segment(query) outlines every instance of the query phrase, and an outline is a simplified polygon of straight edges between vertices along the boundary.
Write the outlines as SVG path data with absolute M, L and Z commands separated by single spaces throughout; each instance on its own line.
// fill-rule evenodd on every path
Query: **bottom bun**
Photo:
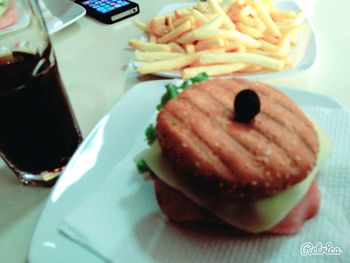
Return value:
M 157 201 L 162 211 L 171 221 L 178 222 L 204 222 L 219 223 L 226 224 L 214 216 L 204 209 L 193 202 L 183 194 L 177 190 L 167 185 L 154 175 L 153 177 Z M 285 235 L 290 235 L 299 232 L 305 222 L 316 215 L 319 209 L 320 203 L 320 194 L 316 180 L 313 180 L 307 193 L 297 205 L 276 225 L 271 229 L 265 232 L 269 233 Z

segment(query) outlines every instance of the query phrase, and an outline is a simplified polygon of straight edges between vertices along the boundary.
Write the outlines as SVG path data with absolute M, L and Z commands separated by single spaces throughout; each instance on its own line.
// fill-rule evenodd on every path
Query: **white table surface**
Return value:
M 127 44 L 128 40 L 133 37 L 138 38 L 141 32 L 130 24 L 130 19 L 111 25 L 104 25 L 85 16 L 74 24 L 52 36 L 52 41 L 63 80 L 84 137 L 88 134 L 101 117 L 126 90 L 136 83 L 150 79 L 155 77 L 140 77 L 128 67 L 132 53 Z M 348 16 L 350 8 L 350 2 L 346 0 L 298 0 L 299 5 L 303 7 L 314 29 L 318 45 L 318 58 L 316 66 L 310 71 L 288 78 L 281 79 L 267 80 L 271 84 L 279 84 L 318 92 L 333 97 L 345 106 L 350 108 L 350 20 Z M 0 164 L 0 262 L 25 262 L 32 234 L 41 211 L 51 188 L 35 188 L 23 186 L 16 180 L 15 176 L 2 162 Z M 137 18 L 143 20 L 148 20 L 165 5 L 170 3 L 187 1 L 154 0 L 150 1 L 138 0 L 141 11 Z

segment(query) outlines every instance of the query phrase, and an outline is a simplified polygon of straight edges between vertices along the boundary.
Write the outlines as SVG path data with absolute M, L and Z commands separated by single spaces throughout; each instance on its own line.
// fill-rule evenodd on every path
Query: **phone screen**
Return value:
M 103 14 L 113 11 L 117 9 L 131 4 L 129 1 L 121 0 L 87 0 L 80 3 L 83 5 L 88 6 L 99 12 Z

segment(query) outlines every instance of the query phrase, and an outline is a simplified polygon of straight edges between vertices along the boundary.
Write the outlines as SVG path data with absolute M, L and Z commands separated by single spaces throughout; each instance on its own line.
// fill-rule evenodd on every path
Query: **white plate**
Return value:
M 47 29 L 49 34 L 53 34 L 66 27 L 76 21 L 80 18 L 85 15 L 86 11 L 83 7 L 68 0 L 40 0 L 39 2 L 42 13 L 46 23 Z M 28 14 L 25 10 L 20 2 L 16 2 L 17 17 L 18 18 L 15 24 L 5 29 L 0 30 L 0 34 L 2 34 L 21 29 L 27 26 L 30 22 L 30 18 Z
M 103 118 L 81 145 L 71 160 L 66 170 L 55 186 L 48 199 L 33 236 L 29 254 L 29 261 L 34 263 L 55 262 L 102 262 L 93 254 L 67 239 L 58 232 L 58 228 L 65 218 L 81 205 L 98 187 L 113 170 L 121 159 L 128 153 L 148 125 L 150 118 L 154 116 L 155 108 L 165 90 L 164 86 L 171 80 L 159 80 L 137 84 L 122 97 Z M 301 106 L 314 106 L 332 108 L 343 108 L 339 103 L 327 97 L 313 93 L 285 88 L 281 89 Z M 133 176 L 129 174 L 122 174 L 128 178 Z M 120 229 L 126 228 L 121 222 Z M 140 260 L 145 255 L 139 255 Z M 139 217 L 137 221 L 143 221 Z
M 316 59 L 317 50 L 316 43 L 316 39 L 309 21 L 306 18 L 304 24 L 305 24 L 304 28 L 299 36 L 297 44 L 290 53 L 289 56 L 291 60 L 295 62 L 295 66 L 289 69 L 285 69 L 277 72 L 266 72 L 246 74 L 236 74 L 235 76 L 243 77 L 247 79 L 261 79 L 282 77 L 288 75 L 294 74 L 308 69 L 313 65 Z M 300 11 L 300 9 L 296 3 L 291 0 L 276 0 L 275 4 L 278 9 L 285 10 L 296 11 Z M 191 3 L 172 4 L 166 6 L 160 10 L 159 15 L 167 14 L 177 9 L 192 6 L 195 4 L 193 2 Z M 181 78 L 180 72 L 158 72 L 152 74 L 154 75 L 169 78 Z M 144 63 L 139 61 L 138 61 L 137 62 L 133 56 L 132 65 L 136 69 Z M 147 41 L 147 37 L 143 34 L 139 40 Z
M 23 6 L 20 1 L 15 3 L 15 7 L 17 14 L 17 18 L 16 23 L 6 28 L 0 30 L 0 35 L 11 32 L 12 31 L 18 30 L 25 27 L 29 24 L 30 20 L 28 13 L 25 11 Z
M 78 20 L 86 14 L 86 10 L 81 6 L 69 0 L 41 0 L 40 6 L 41 6 L 46 23 L 49 34 L 53 34 L 59 31 Z

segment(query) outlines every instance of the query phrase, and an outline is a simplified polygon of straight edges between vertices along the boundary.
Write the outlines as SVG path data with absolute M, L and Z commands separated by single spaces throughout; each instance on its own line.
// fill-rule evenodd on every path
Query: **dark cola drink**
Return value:
M 10 55 L 0 57 L 0 147 L 1 155 L 14 171 L 35 175 L 47 171 L 60 171 L 66 164 L 82 140 L 80 131 L 77 124 L 63 87 L 56 63 L 49 60 L 53 60 L 50 47 L 48 47 L 42 56 L 21 52 L 14 52 Z

